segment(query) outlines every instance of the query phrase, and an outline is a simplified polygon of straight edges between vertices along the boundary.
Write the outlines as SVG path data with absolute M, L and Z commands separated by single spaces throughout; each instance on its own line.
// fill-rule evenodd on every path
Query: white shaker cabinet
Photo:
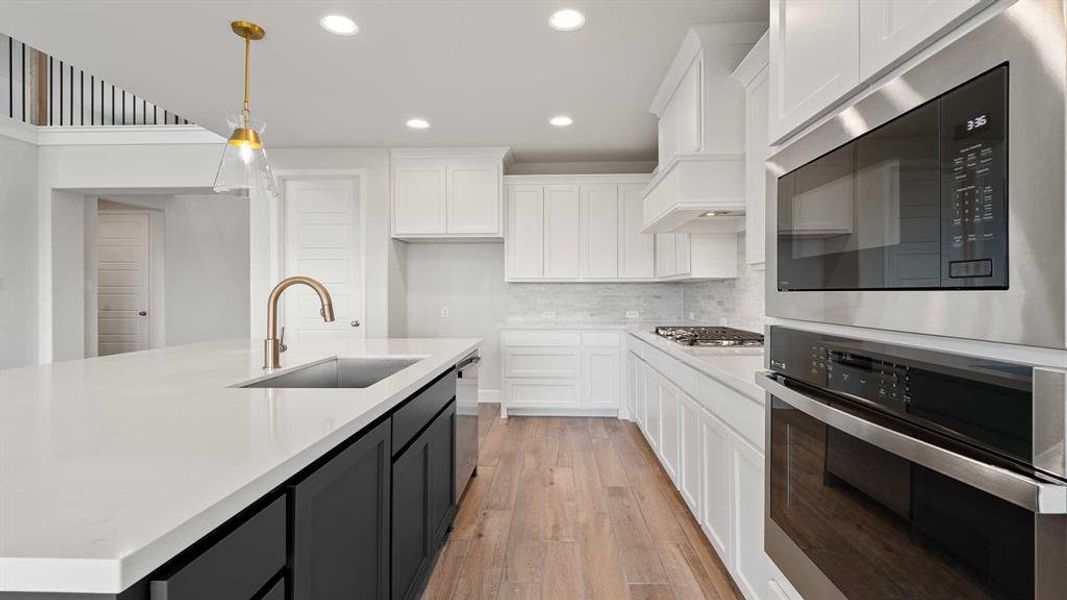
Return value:
M 619 409 L 621 371 L 619 347 L 584 347 L 582 351 L 583 407 L 590 409 Z
M 701 497 L 702 514 L 700 518 L 700 522 L 710 541 L 725 564 L 733 564 L 730 552 L 732 548 L 730 475 L 729 442 L 731 434 L 727 426 L 717 418 L 705 412 L 700 417 L 700 445 L 702 474 Z
M 682 392 L 665 378 L 658 375 L 660 428 L 661 432 L 659 450 L 659 455 L 665 470 L 677 487 L 679 458 L 679 440 L 680 434 L 679 429 L 680 405 Z
M 544 273 L 544 191 L 540 185 L 516 185 L 510 187 L 508 197 L 508 223 L 506 264 L 509 275 L 519 278 L 541 278 Z
M 580 222 L 579 189 L 577 185 L 548 185 L 544 191 L 544 256 L 544 274 L 547 279 L 578 279 L 580 272 Z
M 729 454 L 732 497 L 731 502 L 734 508 L 733 539 L 733 556 L 731 562 L 734 568 L 735 580 L 747 598 L 768 598 L 772 572 L 770 560 L 763 549 L 764 531 L 764 454 L 732 431 L 729 437 Z
M 765 228 L 767 191 L 774 181 L 766 167 L 766 161 L 771 155 L 768 128 L 769 90 L 769 33 L 761 38 L 734 71 L 733 75 L 745 86 L 745 118 L 746 138 L 745 145 L 746 163 L 745 184 L 746 206 L 745 224 L 746 236 L 746 263 L 752 265 L 765 264 L 766 245 Z
M 771 99 L 769 128 L 772 142 L 779 141 L 824 110 L 859 84 L 859 0 L 770 0 L 770 59 L 769 80 Z
M 618 193 L 618 186 L 611 184 L 580 185 L 580 274 L 585 279 L 617 279 L 619 275 L 619 231 L 620 207 Z
M 678 488 L 682 497 L 692 512 L 697 521 L 701 521 L 703 509 L 701 501 L 703 476 L 701 458 L 701 436 L 703 411 L 699 407 L 695 400 L 684 393 L 680 395 L 679 416 L 680 456 L 679 463 Z
M 737 274 L 737 240 L 735 234 L 704 234 L 668 233 L 655 235 L 655 271 L 657 280 L 701 280 L 735 278 Z
M 620 279 L 651 279 L 655 276 L 654 253 L 654 235 L 642 233 L 643 203 L 641 195 L 645 185 L 635 184 L 620 184 L 618 188 L 619 207 L 618 212 L 618 238 L 619 242 L 618 257 L 618 274 Z
M 510 156 L 510 150 L 503 148 L 458 148 L 454 149 L 394 149 L 390 151 L 392 191 L 392 238 L 410 241 L 497 240 L 503 237 L 503 169 Z
M 922 47 L 925 42 L 992 2 L 992 0 L 864 0 L 859 4 L 860 80 L 867 80 L 898 61 L 907 57 Z

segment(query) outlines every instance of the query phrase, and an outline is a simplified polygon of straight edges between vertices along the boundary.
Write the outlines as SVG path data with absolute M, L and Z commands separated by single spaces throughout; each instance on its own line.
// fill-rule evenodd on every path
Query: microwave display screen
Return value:
M 777 188 L 777 286 L 779 291 L 974 289 L 1008 289 L 1007 130 L 1008 65 L 1001 65 L 935 98 L 780 177 Z

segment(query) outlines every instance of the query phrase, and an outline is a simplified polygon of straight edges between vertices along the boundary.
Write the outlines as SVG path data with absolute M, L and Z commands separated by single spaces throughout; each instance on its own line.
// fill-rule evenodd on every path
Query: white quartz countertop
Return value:
M 755 384 L 755 373 L 764 368 L 764 353 L 762 348 L 742 347 L 708 347 L 686 346 L 659 336 L 644 328 L 630 328 L 628 333 L 716 380 L 764 404 L 764 390 Z
M 418 357 L 422 360 L 366 389 L 248 389 L 229 387 L 262 376 L 262 340 L 238 339 L 0 371 L 0 591 L 116 593 L 134 583 L 389 410 L 478 347 L 478 339 L 374 339 L 345 343 L 303 345 L 283 354 L 280 372 L 330 357 L 397 356 Z

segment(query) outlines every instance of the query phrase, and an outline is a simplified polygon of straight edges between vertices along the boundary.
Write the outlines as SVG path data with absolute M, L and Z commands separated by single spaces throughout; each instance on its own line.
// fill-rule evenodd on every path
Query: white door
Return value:
M 304 275 L 318 280 L 326 286 L 333 301 L 335 321 L 328 324 L 321 319 L 319 298 L 308 286 L 293 286 L 283 297 L 287 344 L 295 344 L 303 340 L 363 338 L 364 302 L 359 188 L 357 179 L 292 179 L 285 183 L 285 217 L 284 276 Z
M 536 185 L 515 185 L 508 188 L 508 229 L 506 238 L 508 278 L 541 278 L 544 274 L 544 204 L 543 187 Z
M 620 368 L 620 352 L 618 348 L 582 348 L 583 404 L 585 408 L 594 409 L 612 409 L 617 410 L 619 406 Z
M 731 432 L 729 436 L 731 481 L 733 513 L 733 539 L 734 543 L 732 572 L 739 587 L 748 599 L 768 598 L 768 584 L 771 576 L 770 561 L 763 548 L 764 530 L 764 455 L 741 437 Z
M 645 381 L 647 376 L 645 364 L 635 354 L 631 354 L 634 375 L 632 395 L 633 393 L 634 413 L 633 418 L 641 430 L 645 430 L 646 418 L 646 386 Z
M 475 234 L 500 235 L 500 182 L 497 167 L 480 165 L 452 165 L 447 168 L 447 233 L 452 234 Z
M 393 193 L 394 201 L 394 234 L 399 235 L 409 234 L 420 235 L 446 234 L 446 170 L 444 165 L 428 164 L 426 165 L 411 165 L 394 167 Z
M 771 92 L 770 129 L 772 139 L 776 142 L 818 114 L 859 84 L 859 0 L 770 0 L 770 88 Z
M 106 211 L 100 211 L 97 218 L 98 336 L 98 356 L 149 349 L 150 261 L 149 216 L 147 212 L 110 214 Z
M 646 365 L 644 370 L 645 390 L 644 398 L 645 402 L 645 434 L 650 446 L 658 452 L 661 431 L 660 424 L 660 397 L 661 387 L 659 383 L 660 376 L 655 370 Z
M 860 79 L 866 80 L 885 68 L 923 46 L 924 42 L 993 0 L 863 0 L 859 5 Z
M 582 277 L 592 279 L 614 279 L 619 277 L 618 259 L 619 255 L 619 207 L 617 186 L 613 184 L 590 184 L 580 186 L 580 201 L 581 243 L 580 256 Z
M 694 399 L 690 398 L 687 394 L 681 393 L 679 410 L 680 452 L 678 487 L 683 498 L 699 523 L 702 515 L 702 508 L 700 503 L 701 493 L 702 469 L 701 461 L 702 457 L 700 440 L 702 417 L 702 411 Z
M 619 259 L 618 274 L 621 279 L 649 279 L 654 277 L 654 234 L 640 233 L 643 222 L 643 203 L 641 195 L 644 186 L 640 184 L 624 184 L 619 186 Z
M 580 224 L 579 193 L 577 185 L 550 185 L 544 187 L 545 224 L 544 272 L 545 278 L 558 279 L 577 279 L 580 272 Z
M 711 414 L 703 413 L 701 421 L 701 462 L 703 471 L 701 503 L 703 511 L 700 524 L 725 564 L 732 564 L 731 551 L 731 488 L 729 436 L 731 435 L 725 424 Z
M 660 422 L 661 431 L 660 454 L 663 464 L 672 481 L 677 485 L 678 480 L 679 448 L 679 405 L 681 392 L 673 385 L 664 378 L 660 378 L 659 390 L 660 402 Z

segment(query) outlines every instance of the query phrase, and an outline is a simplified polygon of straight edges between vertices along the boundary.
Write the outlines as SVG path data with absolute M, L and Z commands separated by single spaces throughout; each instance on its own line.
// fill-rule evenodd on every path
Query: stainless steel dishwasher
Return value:
M 456 503 L 458 504 L 470 478 L 476 476 L 478 455 L 478 417 L 479 413 L 478 400 L 478 367 L 481 360 L 476 350 L 457 364 L 456 417 L 456 441 L 455 445 L 456 457 L 456 480 L 455 485 Z

